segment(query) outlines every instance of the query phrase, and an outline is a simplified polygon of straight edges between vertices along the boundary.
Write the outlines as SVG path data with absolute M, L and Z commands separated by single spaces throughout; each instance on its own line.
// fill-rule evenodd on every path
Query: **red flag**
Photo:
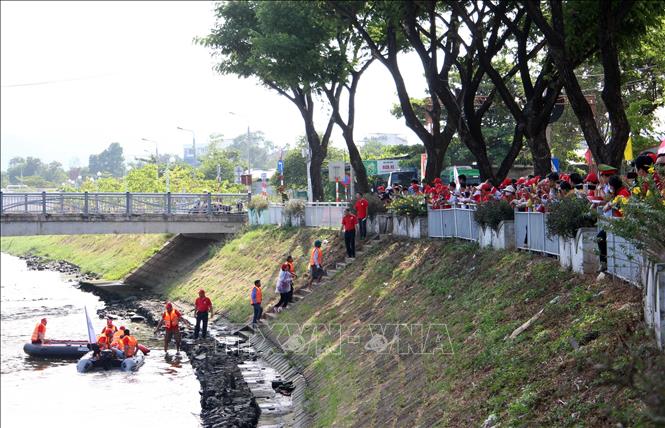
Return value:
M 586 161 L 587 165 L 591 166 L 593 162 L 592 154 L 590 150 L 591 149 L 587 149 L 584 156 Z

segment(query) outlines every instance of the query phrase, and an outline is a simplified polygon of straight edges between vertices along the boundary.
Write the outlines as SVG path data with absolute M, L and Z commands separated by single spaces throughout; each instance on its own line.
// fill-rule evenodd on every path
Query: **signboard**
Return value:
M 368 176 L 378 175 L 377 162 L 376 160 L 364 160 L 363 163 L 364 167 Z
M 252 182 L 252 175 L 250 174 L 242 174 L 241 177 L 241 184 L 251 186 Z
M 283 160 L 279 159 L 277 165 L 277 170 L 280 175 L 282 175 L 283 174 L 284 166 Z
M 262 174 L 261 172 L 261 179 L 263 182 L 267 181 L 267 173 L 263 172 Z
M 377 163 L 377 169 L 379 174 L 384 174 L 396 171 L 400 170 L 399 169 L 399 160 L 378 160 Z
M 340 181 L 343 180 L 345 173 L 345 163 L 342 161 L 332 161 L 328 163 L 329 179 L 330 182 L 334 182 L 338 180 Z

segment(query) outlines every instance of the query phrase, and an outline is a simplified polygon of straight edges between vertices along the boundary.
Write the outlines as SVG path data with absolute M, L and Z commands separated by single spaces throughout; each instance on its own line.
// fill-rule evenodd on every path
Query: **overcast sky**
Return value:
M 261 130 L 279 146 L 294 142 L 297 137 L 304 134 L 304 126 L 297 110 L 289 101 L 251 80 L 219 75 L 212 70 L 213 62 L 208 50 L 192 43 L 193 37 L 206 35 L 214 23 L 213 2 L 13 2 L 2 1 L 1 6 L 1 136 L 2 169 L 14 156 L 37 156 L 47 161 L 58 160 L 66 167 L 76 163 L 87 165 L 88 154 L 100 152 L 115 140 L 124 146 L 127 160 L 154 148 L 154 144 L 142 142 L 142 138 L 158 141 L 160 152 L 182 153 L 182 145 L 191 141 L 191 134 L 176 130 L 178 126 L 195 130 L 198 143 L 205 143 L 210 133 L 219 132 L 230 138 L 246 131 L 248 125 L 254 130 Z M 357 139 L 374 132 L 399 133 L 413 142 L 417 141 L 402 121 L 392 117 L 389 111 L 396 98 L 393 82 L 383 65 L 376 63 L 366 73 L 359 88 L 356 133 Z M 414 96 L 424 96 L 424 83 L 419 61 L 405 57 L 402 61 L 408 85 Z M 334 138 L 336 146 L 344 146 L 339 132 Z
M 211 132 L 220 132 L 230 139 L 245 131 L 248 125 L 254 130 L 260 130 L 279 146 L 293 143 L 305 130 L 295 105 L 252 80 L 220 75 L 211 70 L 214 63 L 207 49 L 192 44 L 193 37 L 206 35 L 214 23 L 213 2 L 37 2 L 1 1 L 0 6 L 1 31 L 0 66 L 1 86 L 0 151 L 2 169 L 15 156 L 37 156 L 47 161 L 58 160 L 66 167 L 77 164 L 86 166 L 89 154 L 100 152 L 115 140 L 123 145 L 128 160 L 154 150 L 154 144 L 142 142 L 142 138 L 158 141 L 160 151 L 182 155 L 183 144 L 191 142 L 191 133 L 176 130 L 178 126 L 195 130 L 197 144 L 206 143 Z M 391 116 L 389 111 L 396 98 L 393 81 L 384 66 L 376 62 L 367 71 L 361 81 L 357 97 L 356 141 L 372 132 L 399 133 L 413 143 L 418 141 L 402 121 Z M 400 57 L 400 63 L 411 97 L 421 97 L 426 94 L 420 61 L 413 55 Z M 333 139 L 335 146 L 344 147 L 341 136 L 337 130 Z

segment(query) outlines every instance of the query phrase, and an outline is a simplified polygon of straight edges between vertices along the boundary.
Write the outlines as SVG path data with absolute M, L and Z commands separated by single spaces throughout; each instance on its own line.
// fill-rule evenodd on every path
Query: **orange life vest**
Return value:
M 119 330 L 115 332 L 112 337 L 113 341 L 117 341 L 118 340 L 123 336 L 124 336 L 124 330 Z
M 288 265 L 289 272 L 294 273 L 295 273 L 294 266 L 293 262 L 288 262 L 287 260 L 286 264 Z
M 40 321 L 36 326 L 31 337 L 31 341 L 34 342 L 41 340 L 42 342 L 45 338 L 45 328 L 46 328 Z M 41 330 L 43 325 L 43 331 L 40 332 L 40 328 Z
M 109 344 L 108 339 L 105 335 L 101 335 L 98 337 L 97 344 L 101 350 L 109 349 Z
M 167 311 L 164 312 L 162 317 L 163 317 L 165 328 L 170 329 L 179 327 L 178 326 L 178 324 L 179 318 L 175 309 L 172 309 L 171 314 Z
M 254 286 L 252 291 L 250 294 L 250 304 L 261 304 L 262 300 L 262 291 L 261 287 Z
M 123 350 L 125 354 L 125 357 L 129 357 L 134 356 L 137 350 L 138 343 L 137 339 L 133 336 L 130 335 L 125 337 L 122 339 L 123 347 L 120 349 Z M 126 341 L 124 340 L 127 339 Z
M 323 261 L 323 253 L 321 248 L 315 247 L 314 248 L 311 253 L 310 258 L 310 266 L 314 266 L 317 264 L 315 261 L 315 255 L 318 251 L 318 265 L 322 265 Z

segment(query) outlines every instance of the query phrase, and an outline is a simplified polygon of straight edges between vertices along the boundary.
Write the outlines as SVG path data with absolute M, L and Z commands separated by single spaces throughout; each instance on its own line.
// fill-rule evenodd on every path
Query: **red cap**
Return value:
M 201 293 L 205 294 L 205 290 L 204 289 L 200 289 L 198 292 L 200 295 Z
M 516 184 L 520 185 L 521 184 L 525 184 L 527 180 L 526 179 L 525 177 L 521 177 L 517 180 Z
M 107 324 L 112 324 L 112 320 L 113 321 L 111 318 L 107 318 Z
M 490 191 L 492 187 L 489 183 L 483 183 L 480 187 L 481 190 Z
M 169 302 L 166 303 L 166 308 L 168 309 L 172 309 L 173 306 L 171 306 L 173 305 Z
M 506 187 L 507 186 L 512 184 L 512 179 L 508 178 L 507 178 L 503 180 L 499 187 L 500 188 L 502 189 Z
M 41 320 L 41 324 L 42 323 L 46 324 L 47 323 L 47 319 L 46 318 L 42 318 Z
M 653 161 L 655 163 L 657 161 L 658 155 L 654 153 L 650 152 L 646 153 L 646 156 L 650 157 Z
M 590 172 L 586 177 L 584 181 L 596 184 L 598 183 L 598 179 L 596 174 L 594 172 Z
M 437 184 L 442 183 L 442 182 L 441 178 L 437 177 L 433 180 L 434 185 L 435 184 Z
M 127 329 L 124 327 L 126 326 L 122 326 L 118 329 L 123 330 Z

